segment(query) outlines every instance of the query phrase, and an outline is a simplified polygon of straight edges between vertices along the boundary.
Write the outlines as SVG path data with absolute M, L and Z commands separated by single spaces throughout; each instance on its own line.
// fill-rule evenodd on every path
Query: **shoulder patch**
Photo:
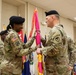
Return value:
M 14 37 L 11 39 L 13 42 L 17 40 L 17 39 L 18 38 Z

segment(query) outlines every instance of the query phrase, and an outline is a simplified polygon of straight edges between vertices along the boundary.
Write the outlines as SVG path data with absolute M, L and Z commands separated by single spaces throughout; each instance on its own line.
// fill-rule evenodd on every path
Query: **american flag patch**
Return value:
M 17 40 L 16 36 L 15 38 L 14 36 L 12 39 L 13 42 Z

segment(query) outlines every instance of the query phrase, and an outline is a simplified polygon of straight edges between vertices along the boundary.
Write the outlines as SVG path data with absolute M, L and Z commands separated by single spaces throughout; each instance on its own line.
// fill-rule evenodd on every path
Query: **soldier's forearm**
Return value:
M 35 47 L 33 48 L 29 48 L 21 50 L 20 51 L 17 55 L 18 56 L 28 55 L 29 54 L 37 50 L 37 48 Z
M 42 41 L 43 46 L 46 46 L 46 40 L 43 38 L 41 38 L 41 43 Z
M 35 39 L 33 36 L 25 45 L 24 43 L 24 48 L 26 48 L 30 47 L 33 43 Z
M 54 56 L 58 54 L 59 54 L 59 49 L 53 46 L 47 46 L 49 47 L 45 47 L 42 49 L 41 50 L 44 55 L 47 55 L 47 53 L 51 55 L 49 56 Z
M 75 62 L 76 64 L 76 50 L 75 50 L 71 52 L 71 55 L 69 64 L 72 66 L 74 65 Z
M 47 47 L 41 48 L 42 53 L 45 55 L 47 55 L 47 52 L 52 50 L 54 47 L 53 46 L 49 46 Z

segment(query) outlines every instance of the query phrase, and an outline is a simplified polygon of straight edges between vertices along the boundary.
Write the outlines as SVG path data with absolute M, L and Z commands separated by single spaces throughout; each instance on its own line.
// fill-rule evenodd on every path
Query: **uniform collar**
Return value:
M 57 26 L 64 28 L 64 26 L 63 25 L 58 23 L 59 24 L 54 25 Z
M 9 29 L 9 33 L 11 31 L 17 32 L 15 30 L 11 29 Z

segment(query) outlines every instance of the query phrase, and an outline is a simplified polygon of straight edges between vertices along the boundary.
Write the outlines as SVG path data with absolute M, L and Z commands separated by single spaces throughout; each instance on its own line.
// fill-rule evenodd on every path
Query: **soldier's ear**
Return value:
M 55 15 L 52 15 L 52 19 L 55 19 Z

